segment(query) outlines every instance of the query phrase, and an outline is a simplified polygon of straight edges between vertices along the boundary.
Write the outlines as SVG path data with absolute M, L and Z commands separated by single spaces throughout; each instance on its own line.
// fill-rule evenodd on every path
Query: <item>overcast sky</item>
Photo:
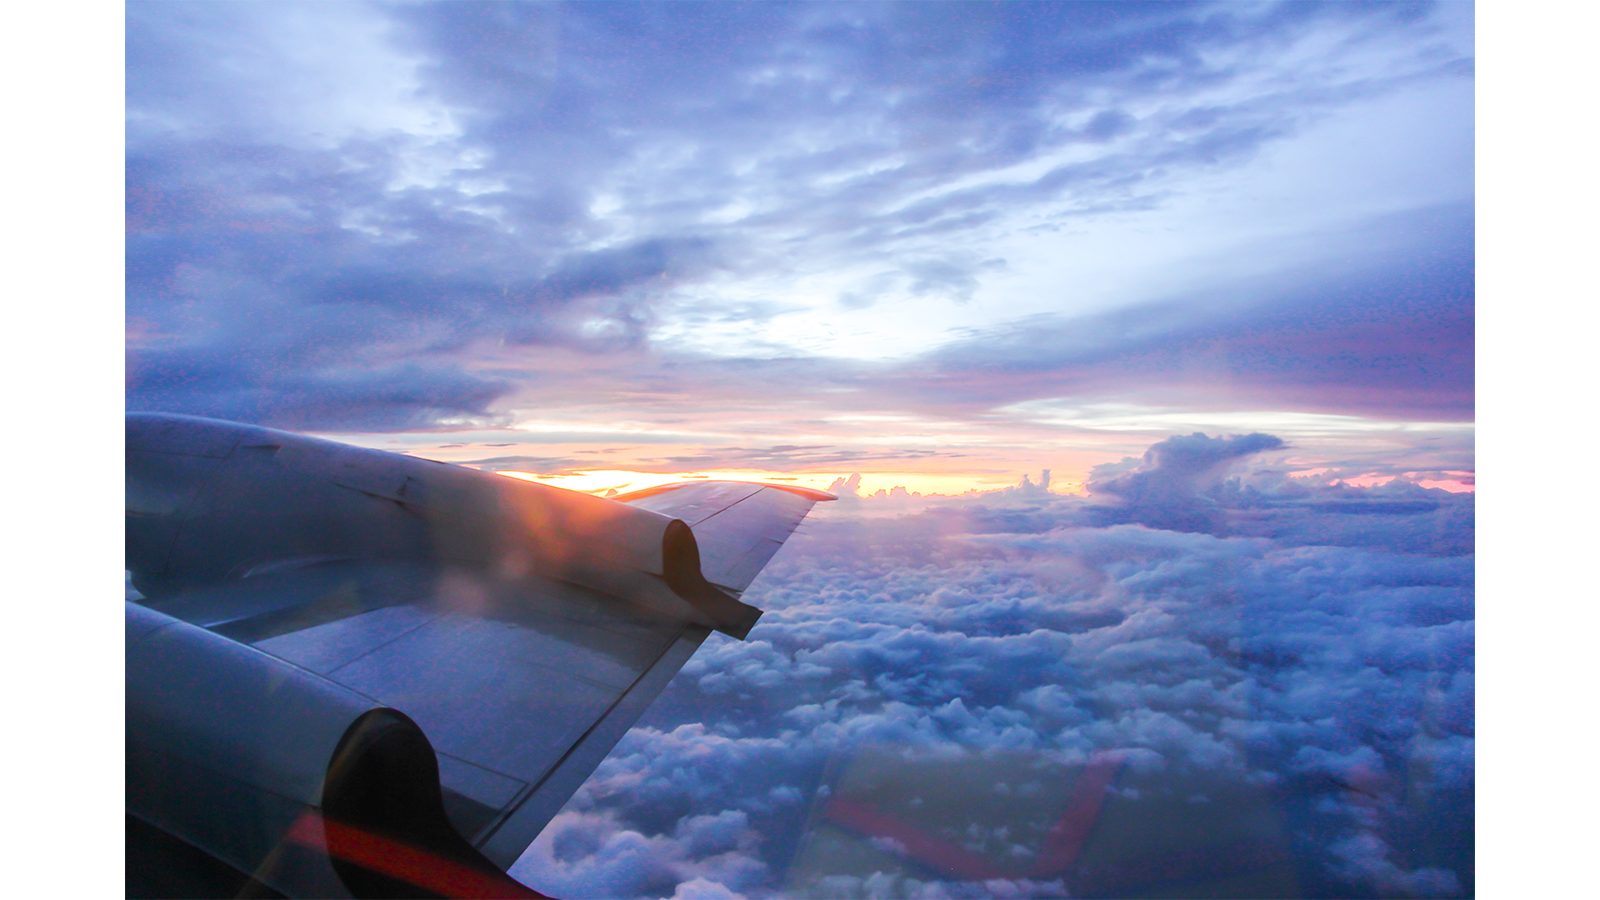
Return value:
M 139 3 L 127 7 L 128 406 L 260 422 L 463 462 L 551 475 L 591 468 L 674 473 L 738 469 L 817 482 L 860 471 L 865 486 L 947 491 L 1015 484 L 1021 472 L 1053 467 L 1058 489 L 1080 490 L 1092 465 L 1132 456 L 1168 434 L 1269 432 L 1285 439 L 1282 460 L 1351 477 L 1401 474 L 1457 490 L 1470 485 L 1473 462 L 1473 8 L 1465 3 L 394 4 Z

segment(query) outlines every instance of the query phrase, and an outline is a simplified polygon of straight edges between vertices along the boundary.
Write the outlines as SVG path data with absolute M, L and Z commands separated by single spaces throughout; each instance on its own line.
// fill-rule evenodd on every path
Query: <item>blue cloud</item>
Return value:
M 1096 754 L 1116 750 L 1125 762 L 1108 799 L 1136 845 L 1140 816 L 1191 816 L 1193 834 L 1221 833 L 1254 815 L 1282 823 L 1263 833 L 1302 896 L 1449 896 L 1471 892 L 1475 651 L 1470 498 L 1415 487 L 1331 487 L 1350 505 L 1429 501 L 1461 513 L 1467 544 L 1409 551 L 1394 539 L 1432 513 L 1394 510 L 1362 518 L 1386 528 L 1391 539 L 1338 547 L 1316 540 L 1337 513 L 1309 485 L 1257 467 L 1246 474 L 1280 519 L 1276 536 L 1221 536 L 1127 524 L 1089 526 L 1095 501 L 1027 491 L 930 501 L 896 515 L 879 515 L 871 498 L 830 509 L 795 536 L 747 597 L 769 611 L 749 642 L 710 641 L 514 869 L 528 883 L 581 896 L 667 895 L 676 888 L 659 880 L 618 876 L 605 847 L 629 834 L 662 844 L 658 860 L 683 884 L 698 878 L 744 896 L 990 896 L 1013 888 L 953 879 L 881 841 L 868 853 L 828 822 L 829 797 L 853 789 L 848 775 L 875 758 L 907 772 L 944 773 L 918 790 L 971 795 L 1000 769 L 1071 780 Z M 1189 435 L 1157 443 L 1140 467 L 1201 491 L 1242 482 L 1217 478 L 1229 464 L 1277 445 L 1267 434 L 1225 439 Z M 714 815 L 740 835 L 695 852 L 682 844 L 683 825 Z M 1088 869 L 1035 878 L 1028 890 L 1059 896 L 1113 875 Z M 970 826 L 1030 833 L 1024 815 L 990 822 L 971 799 Z M 1217 866 L 1249 870 L 1257 856 L 1219 849 Z M 569 829 L 584 835 L 594 851 L 561 856 Z M 871 795 L 908 810 L 905 786 Z M 1190 861 L 1173 878 L 1204 878 Z M 1187 791 L 1180 810 L 1162 798 Z
M 1281 449 L 1286 444 L 1275 436 L 1259 433 L 1212 438 L 1198 432 L 1187 436 L 1174 436 L 1154 445 L 1145 453 L 1143 465 L 1134 470 L 1099 478 L 1093 473 L 1086 487 L 1096 495 L 1109 496 L 1127 505 L 1113 509 L 1118 515 L 1107 516 L 1114 521 L 1137 521 L 1157 527 L 1186 531 L 1206 531 L 1217 526 L 1208 498 L 1199 492 L 1205 479 L 1221 480 L 1215 477 L 1229 463 L 1263 451 Z

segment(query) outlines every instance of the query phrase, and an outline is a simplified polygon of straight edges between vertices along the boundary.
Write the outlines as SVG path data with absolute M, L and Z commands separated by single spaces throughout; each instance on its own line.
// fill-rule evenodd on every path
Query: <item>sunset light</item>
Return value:
M 839 481 L 858 475 L 858 493 L 865 496 L 881 491 L 887 493 L 898 487 L 910 493 L 953 496 L 973 492 L 991 491 L 1017 486 L 1019 479 L 993 476 L 949 475 L 909 472 L 850 472 L 838 474 L 793 473 L 758 469 L 725 469 L 675 473 L 653 473 L 622 470 L 584 470 L 566 474 L 546 475 L 502 469 L 499 474 L 562 488 L 604 495 L 610 491 L 625 493 L 659 485 L 692 480 L 730 480 L 795 485 L 829 491 Z M 1051 490 L 1058 493 L 1082 492 L 1082 481 L 1059 482 L 1052 479 Z M 1031 475 L 1037 484 L 1039 472 Z

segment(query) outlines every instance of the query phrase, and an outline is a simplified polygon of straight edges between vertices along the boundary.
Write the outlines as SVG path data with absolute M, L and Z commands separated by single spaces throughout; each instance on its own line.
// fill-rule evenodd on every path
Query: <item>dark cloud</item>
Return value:
M 395 363 L 376 368 L 350 366 L 298 369 L 282 365 L 283 361 L 248 357 L 221 361 L 204 352 L 170 351 L 129 356 L 127 409 L 131 411 L 176 412 L 304 430 L 387 432 L 499 424 L 504 416 L 490 411 L 490 405 L 513 388 L 505 381 L 470 373 L 453 364 Z
M 593 352 L 615 352 L 640 345 L 652 320 L 648 296 L 710 263 L 710 246 L 696 238 L 650 239 L 596 251 L 547 252 L 530 258 L 421 198 L 385 203 L 372 227 L 430 236 L 424 245 L 398 253 L 384 241 L 367 241 L 339 223 L 370 205 L 381 178 L 340 173 L 334 154 L 255 153 L 299 170 L 289 175 L 239 165 L 226 149 L 192 147 L 178 162 L 134 156 L 129 164 L 128 313 L 131 333 L 129 407 L 255 419 L 272 413 L 280 425 L 396 430 L 467 416 L 486 418 L 485 407 L 516 387 L 501 376 L 472 376 L 464 372 L 474 344 L 483 341 L 554 345 Z M 409 387 L 394 382 L 409 372 L 422 376 Z M 350 422 L 340 423 L 341 408 L 349 410 Z
M 1365 489 L 1342 485 L 1310 487 L 1287 480 L 1281 488 L 1268 484 L 1242 487 L 1236 479 L 1213 488 L 1209 497 L 1224 509 L 1222 527 L 1229 534 L 1265 536 L 1296 545 L 1330 545 L 1392 549 L 1401 552 L 1447 556 L 1474 552 L 1473 502 L 1471 495 L 1454 495 L 1441 490 L 1424 488 L 1401 477 L 1387 484 Z
M 1196 889 L 1230 872 L 1277 872 L 1278 890 L 1301 896 L 1471 896 L 1474 703 L 1472 498 L 1414 486 L 1336 487 L 1265 473 L 1257 470 L 1219 482 L 1239 494 L 1251 478 L 1279 520 L 1272 535 L 1224 536 L 1127 524 L 1091 527 L 1093 501 L 1030 490 L 929 501 L 894 515 L 874 515 L 873 500 L 821 508 L 746 595 L 768 611 L 749 642 L 709 641 L 513 871 L 535 887 L 572 896 L 913 896 L 1077 896 L 1096 884 L 1109 896 L 1138 888 L 1137 871 L 1093 867 L 1026 875 L 1048 824 L 1027 818 L 1028 801 L 988 802 L 997 784 L 1071 784 L 1104 752 L 1120 753 L 1095 854 L 1140 853 L 1144 834 L 1178 835 L 1196 849 L 1166 860 L 1169 881 Z M 830 819 L 835 795 L 873 803 L 991 857 L 1005 878 L 965 881 L 885 837 L 867 839 Z M 1227 464 L 1276 444 L 1264 435 L 1229 439 L 1184 436 L 1157 443 L 1142 468 L 1202 491 Z M 1423 518 L 1454 508 L 1465 545 L 1413 548 L 1404 537 Z M 1347 516 L 1381 529 L 1343 547 L 1324 541 Z M 716 819 L 719 836 L 693 850 L 687 831 Z M 961 809 L 917 820 L 917 797 Z M 1248 828 L 1255 843 L 1214 843 Z

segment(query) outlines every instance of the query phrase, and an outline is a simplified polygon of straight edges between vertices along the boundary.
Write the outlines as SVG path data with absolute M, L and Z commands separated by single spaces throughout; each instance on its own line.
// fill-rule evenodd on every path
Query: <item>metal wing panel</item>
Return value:
M 709 582 L 736 592 L 744 592 L 818 500 L 834 499 L 824 492 L 735 482 L 697 482 L 660 488 L 618 498 L 624 502 L 677 518 L 689 523 L 699 546 L 701 571 Z
M 305 566 L 189 591 L 158 603 L 163 612 L 240 638 L 254 647 L 407 714 L 424 730 L 438 753 L 447 812 L 459 831 L 499 864 L 508 866 L 587 777 L 704 639 L 706 630 L 640 606 L 581 587 L 534 576 L 507 578 L 482 569 L 352 560 Z
M 606 757 L 709 635 L 711 630 L 691 624 L 683 630 L 651 667 L 580 739 L 528 797 L 491 832 L 479 840 L 479 849 L 489 858 L 506 869 L 514 862 Z
M 433 596 L 438 568 L 384 560 L 288 560 L 282 567 L 256 575 L 191 589 L 144 604 L 180 619 L 251 644 L 278 635 L 300 631 L 322 623 L 339 621 L 377 608 L 411 603 Z
M 632 506 L 650 510 L 682 520 L 699 534 L 698 525 L 706 519 L 762 490 L 762 485 L 742 482 L 706 481 L 694 482 L 639 492 L 618 498 Z
M 317 624 L 304 630 L 274 636 L 255 642 L 257 648 L 318 674 L 327 675 L 336 669 L 399 638 L 408 632 L 421 628 L 440 614 L 412 603 L 375 609 L 335 621 Z
M 803 519 L 813 504 L 811 499 L 774 488 L 764 489 L 708 518 L 696 527 L 702 550 L 702 570 L 709 581 L 739 591 L 745 590 Z
M 439 750 L 529 783 L 536 781 L 642 672 L 632 672 L 621 687 L 577 675 L 592 655 L 572 652 L 565 645 L 525 629 L 493 622 L 450 616 L 437 619 L 330 673 L 330 678 L 407 713 L 417 722 Z

